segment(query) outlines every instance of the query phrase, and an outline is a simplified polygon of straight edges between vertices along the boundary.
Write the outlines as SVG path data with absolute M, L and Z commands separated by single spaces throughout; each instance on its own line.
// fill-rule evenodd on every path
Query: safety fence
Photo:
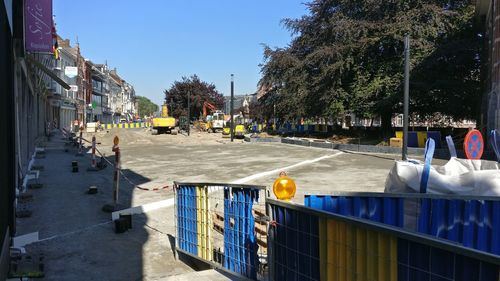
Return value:
M 399 194 L 377 193 L 337 193 L 332 195 L 306 195 L 304 199 L 304 205 L 312 208 L 347 216 L 352 216 L 399 227 L 459 243 L 464 246 L 495 254 L 500 256 L 500 197 L 479 197 L 457 196 L 450 195 L 444 196 L 425 194 Z
M 179 183 L 175 182 L 176 248 L 178 252 L 197 258 L 213 266 L 251 280 L 480 280 L 500 280 L 500 256 L 497 251 L 499 236 L 499 200 L 461 196 L 440 196 L 413 194 L 344 193 L 324 196 L 310 195 L 305 196 L 305 206 L 267 198 L 265 189 L 261 186 L 214 183 Z
M 265 190 L 263 186 L 210 183 L 176 183 L 175 188 L 176 242 L 176 249 L 180 252 L 202 260 L 215 266 L 220 267 L 244 277 L 255 280 L 265 275 L 265 267 L 267 260 L 267 225 L 265 211 Z
M 500 280 L 500 256 L 464 247 L 455 243 L 384 224 L 354 217 L 349 217 L 276 200 L 266 199 L 271 215 L 271 226 L 268 233 L 269 257 L 269 280 L 442 280 Z
M 107 124 L 102 124 L 102 125 L 104 129 L 119 128 L 123 128 L 127 129 L 132 128 L 146 128 L 151 126 L 151 123 L 147 122 L 137 122 L 133 123 L 129 123 Z

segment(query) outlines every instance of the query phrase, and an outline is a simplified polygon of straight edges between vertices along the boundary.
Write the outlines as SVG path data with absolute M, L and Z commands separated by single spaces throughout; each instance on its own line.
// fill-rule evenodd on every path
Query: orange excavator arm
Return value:
M 206 117 L 207 115 L 207 108 L 213 111 L 217 110 L 216 109 L 216 107 L 212 104 L 206 101 L 203 104 L 203 117 Z

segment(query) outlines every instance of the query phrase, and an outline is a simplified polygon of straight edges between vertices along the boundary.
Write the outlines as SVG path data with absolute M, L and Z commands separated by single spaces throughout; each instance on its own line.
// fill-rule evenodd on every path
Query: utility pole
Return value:
M 403 129 L 403 137 L 402 160 L 408 160 L 408 134 L 409 112 L 409 77 L 410 61 L 409 63 L 410 57 L 410 41 L 408 33 L 405 37 L 404 42 L 405 65 L 404 72 L 404 96 Z
M 187 133 L 189 137 L 190 135 L 190 98 L 191 94 L 189 89 L 188 94 L 188 108 L 187 112 L 188 110 L 187 116 L 188 114 L 187 119 Z
M 276 116 L 276 105 L 274 102 L 273 107 L 273 112 L 274 126 L 273 131 L 276 131 L 277 127 L 276 122 L 277 121 Z
M 231 74 L 231 99 L 230 103 L 231 113 L 231 125 L 230 129 L 231 137 L 231 142 L 233 142 L 234 138 L 234 74 Z

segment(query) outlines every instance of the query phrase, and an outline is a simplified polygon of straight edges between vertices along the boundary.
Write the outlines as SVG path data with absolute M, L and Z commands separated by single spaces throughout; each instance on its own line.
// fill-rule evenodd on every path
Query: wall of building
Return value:
M 0 151 L 0 280 L 5 280 L 8 269 L 8 259 L 11 231 L 14 231 L 14 190 L 15 186 L 14 153 L 15 149 L 14 140 L 14 131 L 13 90 L 12 85 L 13 79 L 12 58 L 13 56 L 11 27 L 8 20 L 6 7 L 3 1 L 0 4 L 0 93 L 2 93 L 2 101 L 0 105 L 0 143 L 1 150 Z
M 487 90 L 485 98 L 485 108 L 487 115 L 486 122 L 487 129 L 490 130 L 495 129 L 500 130 L 500 4 L 498 0 L 478 0 L 476 6 L 476 11 L 480 21 L 484 26 L 486 31 L 485 33 L 487 40 L 487 53 L 488 57 L 486 66 L 487 72 L 485 73 L 487 82 L 486 86 Z

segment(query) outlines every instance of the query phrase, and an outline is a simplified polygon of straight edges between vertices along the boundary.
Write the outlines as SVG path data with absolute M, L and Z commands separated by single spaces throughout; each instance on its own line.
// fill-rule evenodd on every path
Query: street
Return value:
M 37 160 L 35 164 L 45 166 L 38 181 L 43 184 L 43 188 L 31 190 L 35 200 L 32 204 L 33 213 L 31 217 L 18 219 L 18 236 L 38 231 L 40 241 L 27 245 L 25 249 L 31 253 L 43 253 L 45 260 L 45 274 L 55 280 L 101 280 L 103 275 L 109 280 L 155 280 L 193 271 L 188 265 L 173 258 L 172 245 L 174 238 L 174 221 L 173 206 L 164 207 L 147 213 L 133 216 L 133 228 L 124 234 L 115 234 L 110 214 L 102 211 L 102 206 L 112 200 L 112 166 L 96 173 L 85 170 L 90 166 L 90 156 L 87 152 L 84 157 L 76 157 L 77 148 L 66 146 L 59 133 L 46 144 L 46 158 Z M 284 144 L 255 144 L 237 140 L 233 143 L 217 134 L 193 132 L 190 137 L 183 135 L 151 135 L 148 129 L 113 129 L 96 133 L 98 151 L 104 152 L 110 161 L 115 161 L 111 151 L 112 141 L 115 135 L 119 136 L 124 178 L 120 178 L 119 204 L 124 208 L 139 206 L 173 198 L 172 181 L 205 182 L 234 182 L 263 185 L 270 188 L 280 170 L 285 170 L 296 182 L 298 187 L 294 202 L 302 203 L 304 193 L 326 194 L 338 191 L 383 191 L 386 174 L 397 155 L 363 155 L 324 149 L 303 147 Z M 90 185 L 97 185 L 98 193 L 94 195 L 85 194 Z M 71 173 L 71 163 L 75 159 L 79 164 L 79 173 Z M 134 188 L 131 182 L 147 189 L 161 188 L 157 191 Z M 84 139 L 91 139 L 91 134 L 85 134 Z

